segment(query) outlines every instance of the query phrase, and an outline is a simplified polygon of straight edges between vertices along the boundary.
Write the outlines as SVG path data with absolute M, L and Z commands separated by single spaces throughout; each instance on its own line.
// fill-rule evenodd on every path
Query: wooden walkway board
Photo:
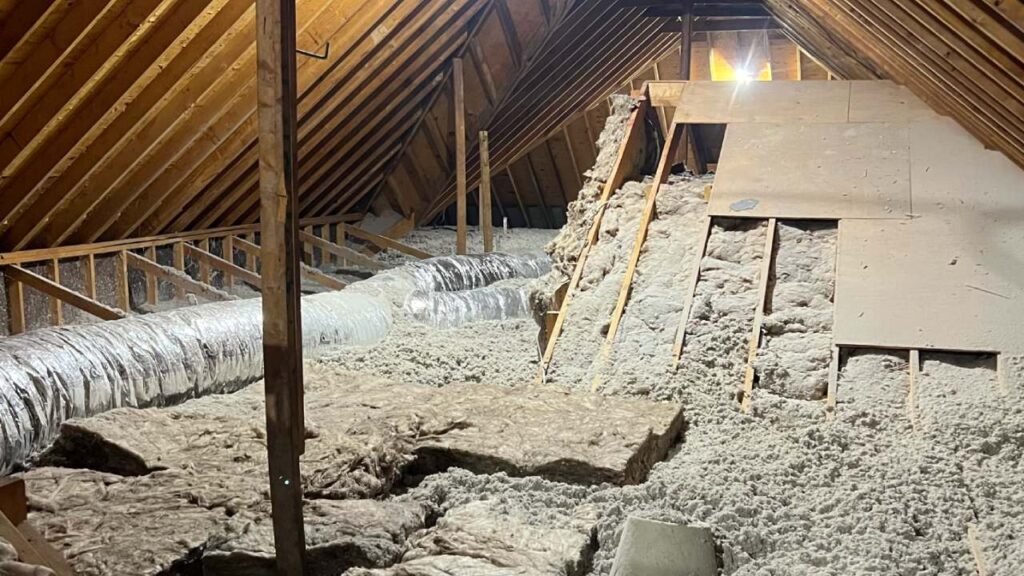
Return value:
M 828 123 L 847 122 L 849 117 L 850 83 L 837 81 L 712 82 L 704 81 L 686 83 L 673 122 L 680 124 L 723 124 L 775 122 Z
M 875 123 L 784 123 L 740 124 L 728 126 L 708 211 L 714 216 L 809 219 L 870 218 L 905 218 L 911 211 L 910 157 L 907 126 L 903 124 Z

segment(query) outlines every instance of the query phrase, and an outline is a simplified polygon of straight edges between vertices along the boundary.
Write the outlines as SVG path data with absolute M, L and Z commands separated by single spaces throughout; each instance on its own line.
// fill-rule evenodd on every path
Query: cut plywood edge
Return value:
M 808 219 L 873 218 L 905 218 L 911 211 L 910 153 L 907 125 L 900 123 L 740 123 L 728 127 L 708 212 L 714 216 Z
M 683 124 L 708 124 L 797 122 L 808 123 L 840 123 L 849 121 L 850 83 L 839 81 L 704 82 L 688 82 L 683 89 L 673 122 Z

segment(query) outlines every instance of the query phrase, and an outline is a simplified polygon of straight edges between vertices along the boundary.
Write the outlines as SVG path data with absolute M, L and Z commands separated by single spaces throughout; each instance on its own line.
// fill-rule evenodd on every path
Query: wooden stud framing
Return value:
M 229 274 L 241 281 L 248 283 L 258 289 L 262 289 L 265 282 L 263 278 L 259 275 L 234 264 L 209 252 L 188 244 L 183 245 L 184 254 L 200 263 L 218 271 L 222 272 L 225 276 Z
M 234 300 L 238 298 L 179 272 L 175 269 L 161 265 L 149 259 L 125 250 L 124 257 L 129 267 L 137 269 L 145 273 L 148 277 L 159 278 L 171 284 L 184 293 L 190 292 L 208 299 L 219 301 Z
M 120 250 L 117 255 L 117 289 L 119 305 L 126 312 L 131 310 L 130 304 L 131 300 L 130 288 L 128 272 L 131 253 L 126 250 Z
M 764 316 L 774 256 L 774 251 L 777 223 L 775 217 L 767 220 L 767 227 L 764 253 L 759 274 L 758 297 L 748 348 L 748 352 L 743 380 L 741 408 L 744 413 L 750 413 L 752 406 L 753 393 L 755 374 L 754 363 L 760 343 Z
M 487 131 L 481 131 L 479 137 L 481 172 L 479 191 L 479 205 L 480 213 L 479 217 L 483 240 L 483 252 L 488 253 L 493 252 L 494 246 L 493 227 L 491 205 L 492 199 L 488 136 Z
M 453 76 L 454 126 L 456 141 L 456 166 L 457 206 L 456 223 L 457 229 L 456 254 L 463 255 L 467 253 L 467 202 L 466 145 L 465 104 L 463 62 L 461 58 L 453 59 Z
M 539 367 L 535 384 L 543 383 L 547 368 L 552 359 L 557 341 L 567 316 L 572 297 L 578 286 L 590 251 L 598 238 L 602 219 L 609 199 L 637 169 L 638 163 L 642 161 L 642 152 L 645 136 L 645 118 L 650 104 L 646 98 L 641 100 L 637 108 L 633 110 L 628 121 L 625 134 L 619 149 L 615 165 L 603 189 L 598 210 L 594 217 L 585 242 L 575 264 L 573 273 L 558 312 L 558 316 L 551 329 Z
M 617 334 L 617 330 L 625 310 L 632 288 L 632 284 L 647 235 L 650 223 L 655 216 L 657 197 L 662 185 L 667 182 L 671 169 L 673 160 L 677 154 L 685 127 L 679 124 L 673 124 L 655 175 L 653 185 L 648 189 L 647 196 L 630 256 L 610 321 L 606 336 L 596 361 L 597 366 L 590 390 L 595 391 L 600 387 L 603 371 L 610 357 Z
M 227 236 L 222 239 L 222 248 L 223 258 L 231 264 L 235 264 L 234 253 L 234 247 L 233 236 Z M 234 275 L 229 271 L 224 274 L 224 287 L 229 290 L 233 288 L 235 279 Z
M 697 251 L 695 251 L 695 260 L 692 267 L 685 297 L 683 310 L 680 318 L 680 322 L 677 328 L 673 346 L 673 357 L 672 366 L 673 370 L 677 370 L 680 363 L 685 343 L 686 330 L 693 303 L 697 285 L 699 281 L 701 267 L 713 225 L 712 217 L 706 215 Z
M 301 267 L 301 276 L 332 290 L 339 290 L 345 287 L 346 283 L 320 271 L 320 270 L 304 264 Z M 234 238 L 233 240 L 236 247 L 245 254 L 247 263 L 246 269 L 255 272 L 255 260 L 260 257 L 261 250 L 259 246 L 244 239 L 240 238 Z M 331 253 L 325 251 L 326 254 L 331 255 Z
M 338 245 L 339 248 L 346 248 L 344 244 L 346 235 L 370 242 L 380 248 L 393 250 L 404 253 L 419 259 L 426 259 L 434 256 L 426 252 L 410 246 L 388 237 L 372 233 L 357 227 L 351 226 L 339 226 Z
M 338 245 L 303 231 L 300 234 L 300 241 L 310 246 L 315 246 L 328 253 L 332 253 L 341 258 L 372 270 L 379 270 L 385 268 L 382 263 L 372 258 L 366 256 L 352 249 Z
M 282 576 L 303 574 L 305 562 L 305 535 L 302 508 L 302 484 L 298 458 L 304 450 L 304 424 L 300 268 L 301 245 L 299 241 L 296 178 L 297 122 L 296 33 L 295 0 L 257 0 L 257 71 L 259 176 L 263 290 L 263 336 L 268 460 L 277 573 Z
M 85 292 L 86 296 L 92 299 L 97 299 L 96 273 L 95 264 L 95 254 L 88 254 L 83 259 L 83 271 Z
M 185 263 L 184 242 L 179 242 L 174 244 L 173 248 L 174 256 L 174 268 L 184 274 L 185 272 Z M 184 299 L 187 293 L 181 285 L 177 286 L 176 285 L 178 297 Z
M 103 320 L 114 320 L 126 317 L 124 312 L 107 306 L 95 300 L 71 290 L 54 281 L 17 266 L 8 266 L 4 270 L 5 275 L 18 282 L 35 288 L 53 300 L 68 304 L 86 312 Z

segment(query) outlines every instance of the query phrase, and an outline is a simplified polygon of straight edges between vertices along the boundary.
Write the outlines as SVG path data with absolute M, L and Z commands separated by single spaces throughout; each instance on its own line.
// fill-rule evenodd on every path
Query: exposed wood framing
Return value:
M 237 297 L 213 287 L 208 284 L 195 280 L 171 267 L 163 266 L 150 259 L 125 250 L 122 255 L 128 267 L 135 268 L 144 272 L 148 278 L 163 280 L 187 293 L 193 293 L 204 298 L 217 301 L 235 300 Z
M 383 249 L 389 249 L 404 253 L 419 259 L 425 259 L 433 257 L 431 254 L 382 235 L 375 234 L 354 226 L 339 225 L 338 230 L 338 245 L 344 248 L 345 238 L 346 234 L 355 238 L 369 242 Z
M 303 264 L 301 267 L 301 272 L 302 278 L 311 280 L 331 290 L 341 290 L 348 284 L 311 266 Z M 245 269 L 255 273 L 256 263 L 261 254 L 261 250 L 259 246 L 244 239 L 240 238 L 233 238 L 234 245 L 246 255 L 246 264 Z
M 481 131 L 478 138 L 480 150 L 481 174 L 479 189 L 479 218 L 483 241 L 483 251 L 487 253 L 492 252 L 494 248 L 492 213 L 491 203 L 492 199 L 491 180 L 488 145 L 488 136 L 486 131 Z
M 262 290 L 265 282 L 261 276 L 198 247 L 188 244 L 183 245 L 185 255 L 194 260 L 207 267 L 221 272 L 225 277 L 230 274 L 236 279 L 242 281 L 251 285 L 255 288 Z
M 685 125 L 673 124 L 657 168 L 653 183 L 648 189 L 645 203 L 630 256 L 608 327 L 606 336 L 596 361 L 598 366 L 590 390 L 595 391 L 600 387 L 604 369 L 611 355 L 619 326 L 631 293 L 633 280 L 647 236 L 649 226 L 655 215 L 658 194 L 662 185 L 666 183 L 671 172 L 672 162 L 678 152 L 685 130 Z
M 51 301 L 66 303 L 103 320 L 113 320 L 122 318 L 126 315 L 124 311 L 109 307 L 91 298 L 69 289 L 54 281 L 17 266 L 9 266 L 4 268 L 4 274 L 13 281 L 27 285 L 38 290 L 49 297 Z
M 700 276 L 700 272 L 708 241 L 710 237 L 713 222 L 711 216 L 706 216 L 695 254 L 695 259 L 692 266 L 686 292 L 684 294 L 684 305 L 679 324 L 676 330 L 673 347 L 673 370 L 677 370 L 680 364 L 685 344 L 685 337 L 694 297 Z
M 371 270 L 380 270 L 386 267 L 382 263 L 347 247 L 338 245 L 308 233 L 309 232 L 300 232 L 300 241 L 311 246 L 315 246 L 328 253 L 333 254 L 350 262 Z
M 25 312 L 24 293 L 22 283 L 5 276 L 8 311 L 9 331 L 10 334 L 19 334 L 27 331 L 27 326 Z
M 594 217 L 585 242 L 578 257 L 564 297 L 559 308 L 558 315 L 550 331 L 538 371 L 536 384 L 543 383 L 547 368 L 553 356 L 558 337 L 566 320 L 572 297 L 578 287 L 590 251 L 597 240 L 607 203 L 613 193 L 623 185 L 627 179 L 634 175 L 643 159 L 643 149 L 646 131 L 645 120 L 649 105 L 646 98 L 641 100 L 630 116 L 622 142 L 620 146 L 614 167 L 602 191 L 597 212 Z
M 457 192 L 456 199 L 457 206 L 456 227 L 456 254 L 463 255 L 467 253 L 467 210 L 466 147 L 465 90 L 463 63 L 461 58 L 453 59 L 453 86 L 454 126 L 456 146 L 455 156 Z

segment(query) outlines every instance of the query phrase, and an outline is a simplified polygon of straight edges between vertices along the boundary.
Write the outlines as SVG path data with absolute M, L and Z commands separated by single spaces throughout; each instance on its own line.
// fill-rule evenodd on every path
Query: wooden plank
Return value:
M 777 224 L 775 218 L 770 218 L 767 223 L 765 247 L 759 274 L 758 299 L 748 346 L 748 351 L 742 387 L 743 395 L 741 402 L 741 408 L 744 413 L 750 413 L 752 406 L 753 387 L 755 376 L 754 363 L 760 343 L 767 296 L 774 255 L 774 248 Z
M 373 270 L 380 270 L 385 268 L 385 265 L 378 261 L 349 248 L 335 244 L 312 235 L 304 231 L 300 233 L 299 239 L 303 243 L 318 247 L 327 252 L 332 253 L 339 257 L 358 265 Z M 354 235 L 350 228 L 348 233 Z
M 263 335 L 268 459 L 277 573 L 282 574 L 303 574 L 305 562 L 305 534 L 302 510 L 302 484 L 298 458 L 304 450 L 304 420 L 300 268 L 301 246 L 299 238 L 296 178 L 297 154 L 297 108 L 295 0 L 257 0 L 257 39 L 258 73 L 257 77 L 259 174 L 262 270 L 266 278 L 263 288 Z
M 222 239 L 222 252 L 225 260 L 233 264 L 235 263 L 234 256 L 234 247 L 233 236 L 227 236 Z M 229 290 L 234 287 L 234 275 L 229 271 L 224 274 L 224 286 Z
M 343 290 L 347 285 L 346 283 L 315 268 L 311 266 L 304 265 L 300 268 L 302 277 L 313 281 L 331 290 Z
M 184 242 L 179 242 L 173 245 L 174 259 L 174 265 L 175 269 L 184 274 L 185 272 L 185 257 Z M 186 292 L 183 287 L 177 286 L 178 297 L 184 299 L 186 296 Z
M 434 257 L 431 254 L 400 242 L 386 236 L 375 234 L 354 226 L 349 226 L 345 227 L 339 227 L 339 238 L 338 247 L 345 248 L 344 243 L 346 234 L 353 237 L 367 241 L 381 248 L 390 249 L 407 254 L 419 259 L 425 259 Z M 337 256 L 337 254 L 332 252 L 332 255 Z
M 541 359 L 535 384 L 543 383 L 547 368 L 553 356 L 558 337 L 566 320 L 572 297 L 578 287 L 590 250 L 597 240 L 607 203 L 613 193 L 621 187 L 627 179 L 637 171 L 644 155 L 643 149 L 646 130 L 645 121 L 649 104 L 648 100 L 642 99 L 631 114 L 619 149 L 614 167 L 602 191 L 597 212 L 594 216 L 586 241 L 577 260 L 564 298 L 559 308 L 558 317 L 553 326 Z
M 910 122 L 933 119 L 940 115 L 922 101 L 907 88 L 888 80 L 878 80 L 874 81 L 850 81 L 850 97 L 849 122 Z
M 483 253 L 490 253 L 494 249 L 493 226 L 491 204 L 492 199 L 488 136 L 487 131 L 481 131 L 479 137 L 481 172 L 479 191 L 479 207 L 480 213 L 479 218 L 483 239 Z
M 8 333 L 12 335 L 20 334 L 25 332 L 27 328 L 25 313 L 24 295 L 23 288 L 21 283 L 11 278 L 5 274 L 5 278 L 8 310 Z
M 715 193 L 709 204 L 709 213 L 715 216 L 755 218 L 826 219 L 855 218 L 905 218 L 911 211 L 910 146 L 907 125 L 898 123 L 758 123 L 744 124 L 729 125 L 721 153 L 714 185 Z
M 827 392 L 825 405 L 827 418 L 834 418 L 837 405 L 837 397 L 838 381 L 840 362 L 840 347 L 833 345 L 831 352 L 831 358 L 829 366 Z
M 649 188 L 630 256 L 608 327 L 606 335 L 597 359 L 597 367 L 591 386 L 591 391 L 596 391 L 601 385 L 603 371 L 610 357 L 617 334 L 617 330 L 623 315 L 631 292 L 633 280 L 650 224 L 655 215 L 658 192 L 670 175 L 673 161 L 681 145 L 686 127 L 678 124 L 672 126 L 667 143 L 663 150 L 653 184 Z
M 463 63 L 461 57 L 453 60 L 453 90 L 456 148 L 455 158 L 457 191 L 456 225 L 457 229 L 456 246 L 456 254 L 462 255 L 467 253 L 467 196 L 466 149 L 465 104 Z
M 14 547 L 18 554 L 19 561 L 26 564 L 34 565 L 47 566 L 47 560 L 26 538 L 11 521 L 4 515 L 0 513 L 0 537 L 6 540 Z
M 265 282 L 264 278 L 260 275 L 249 271 L 209 252 L 188 244 L 183 245 L 185 254 L 203 264 L 205 264 L 209 267 L 220 271 L 225 275 L 230 273 L 239 280 L 250 284 L 258 289 L 262 289 Z
M 686 330 L 693 303 L 695 293 L 700 276 L 700 272 L 712 228 L 712 216 L 706 216 L 697 250 L 695 251 L 696 257 L 692 267 L 686 293 L 684 295 L 684 305 L 679 324 L 677 328 L 673 346 L 673 370 L 677 370 L 681 360 L 684 347 Z
M 237 297 L 217 289 L 209 285 L 193 279 L 187 275 L 179 272 L 173 268 L 164 266 L 142 256 L 126 251 L 124 255 L 129 267 L 138 269 L 153 277 L 161 279 L 188 292 L 213 300 L 219 301 L 236 300 Z
M 29 520 L 26 520 L 17 525 L 18 529 L 26 539 L 44 559 L 44 565 L 52 569 L 59 576 L 73 576 L 74 572 L 62 553 L 53 548 L 42 534 L 33 526 Z
M 127 315 L 123 311 L 109 307 L 97 301 L 64 287 L 49 279 L 17 266 L 9 266 L 4 269 L 4 274 L 19 282 L 32 287 L 45 294 L 52 299 L 59 300 L 104 320 L 113 320 L 123 318 Z

